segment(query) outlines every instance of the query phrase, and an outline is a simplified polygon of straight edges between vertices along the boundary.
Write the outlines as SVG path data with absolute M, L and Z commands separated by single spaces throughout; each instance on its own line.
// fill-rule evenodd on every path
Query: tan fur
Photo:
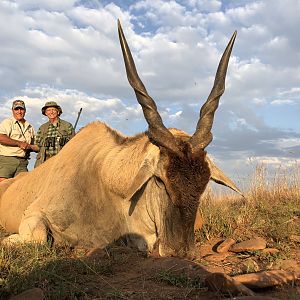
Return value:
M 80 131 L 58 154 L 30 172 L 0 183 L 0 223 L 9 232 L 14 234 L 6 239 L 7 243 L 22 241 L 29 241 L 46 242 L 50 231 L 55 243 L 96 247 L 103 247 L 124 236 L 129 236 L 135 245 L 141 249 L 150 251 L 160 234 L 166 226 L 183 226 L 180 235 L 185 240 L 184 228 L 187 224 L 182 224 L 170 215 L 168 222 L 164 220 L 164 210 L 173 205 L 169 195 L 166 191 L 167 186 L 159 182 L 156 178 L 161 178 L 167 182 L 164 164 L 170 159 L 165 153 L 162 157 L 160 148 L 150 143 L 146 134 L 140 134 L 133 137 L 124 136 L 101 122 L 93 122 Z M 171 128 L 173 135 L 183 141 L 189 136 L 185 133 Z M 206 178 L 199 191 L 199 197 L 195 200 L 197 205 L 200 196 L 207 183 Z M 186 202 L 188 220 L 189 211 L 195 204 Z M 169 183 L 170 193 L 176 195 L 177 191 Z M 195 209 L 191 209 L 192 228 L 195 218 L 194 213 Z M 176 205 L 171 209 L 178 215 Z M 168 255 L 167 251 L 161 251 L 162 255 Z M 166 232 L 161 237 L 169 237 Z M 188 201 L 187 194 L 184 201 Z
M 39 167 L 20 178 L 12 179 L 0 184 L 1 197 L 0 204 L 0 221 L 2 226 L 11 233 L 18 233 L 21 223 L 31 223 L 33 218 L 42 218 L 44 223 L 50 228 L 57 241 L 62 241 L 74 244 L 102 246 L 111 242 L 119 235 L 130 233 L 130 224 L 121 229 L 123 220 L 113 219 L 118 210 L 123 216 L 128 213 L 130 202 L 126 199 L 126 191 L 130 186 L 136 175 L 140 166 L 148 159 L 155 163 L 155 158 L 158 154 L 158 148 L 150 144 L 145 134 L 141 134 L 134 137 L 127 137 L 122 135 L 100 122 L 94 122 L 85 127 L 68 143 L 58 155 L 48 160 Z M 99 235 L 95 236 L 95 230 L 103 230 L 103 236 Z M 125 201 L 124 208 L 120 201 Z M 135 233 L 140 234 L 138 228 Z M 101 216 L 102 211 L 106 214 Z

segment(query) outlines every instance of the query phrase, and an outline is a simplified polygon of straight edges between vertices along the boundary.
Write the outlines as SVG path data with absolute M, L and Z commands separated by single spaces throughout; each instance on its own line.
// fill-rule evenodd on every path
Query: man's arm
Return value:
M 37 135 L 33 134 L 33 138 L 31 142 L 30 149 L 35 152 L 39 152 L 40 151 L 41 135 L 41 126 L 38 130 Z
M 28 142 L 20 141 L 12 139 L 6 135 L 4 134 L 0 134 L 0 144 L 6 145 L 7 146 L 18 147 L 24 150 L 31 149 L 30 144 L 26 143 Z
M 75 135 L 75 130 L 73 126 L 71 125 L 73 124 L 70 124 L 68 130 L 68 135 L 69 139 L 73 138 Z
M 30 146 L 29 144 L 29 149 L 35 152 L 39 152 L 39 148 L 38 145 L 35 145 L 31 144 Z

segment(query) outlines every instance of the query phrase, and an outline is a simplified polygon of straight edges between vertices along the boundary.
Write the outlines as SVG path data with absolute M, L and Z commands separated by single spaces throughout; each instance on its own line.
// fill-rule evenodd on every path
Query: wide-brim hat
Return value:
M 46 115 L 45 112 L 46 109 L 50 107 L 52 107 L 57 108 L 59 113 L 58 112 L 59 117 L 62 113 L 62 110 L 60 106 L 54 101 L 49 101 L 48 103 L 47 101 L 42 109 L 42 114 L 45 115 Z

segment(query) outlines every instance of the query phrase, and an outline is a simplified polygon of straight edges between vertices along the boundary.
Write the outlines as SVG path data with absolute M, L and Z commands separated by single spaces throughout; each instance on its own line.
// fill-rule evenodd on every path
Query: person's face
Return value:
M 59 112 L 57 108 L 53 107 L 50 107 L 46 109 L 45 112 L 46 116 L 50 119 L 56 119 L 58 116 Z
M 20 107 L 17 107 L 12 110 L 13 116 L 17 121 L 22 121 L 24 118 L 26 111 L 25 109 Z

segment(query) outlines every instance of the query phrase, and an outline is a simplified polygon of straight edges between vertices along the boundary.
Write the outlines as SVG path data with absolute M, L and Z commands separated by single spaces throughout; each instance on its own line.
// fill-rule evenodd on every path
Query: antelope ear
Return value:
M 146 162 L 145 161 L 139 170 L 136 176 L 133 178 L 132 183 L 126 192 L 125 198 L 129 200 L 133 197 L 136 192 L 141 189 L 144 184 L 152 177 L 154 173 Z
M 157 165 L 158 159 L 159 158 L 155 155 L 150 155 L 150 157 L 148 157 L 144 160 L 137 173 L 132 179 L 131 184 L 127 190 L 124 198 L 131 200 L 135 193 L 140 190 L 145 183 L 153 176 L 154 176 Z
M 240 190 L 237 187 L 232 180 L 227 177 L 206 155 L 206 161 L 208 162 L 211 173 L 211 178 L 209 178 L 219 184 L 226 186 L 230 188 L 239 194 L 244 197 L 244 196 Z

